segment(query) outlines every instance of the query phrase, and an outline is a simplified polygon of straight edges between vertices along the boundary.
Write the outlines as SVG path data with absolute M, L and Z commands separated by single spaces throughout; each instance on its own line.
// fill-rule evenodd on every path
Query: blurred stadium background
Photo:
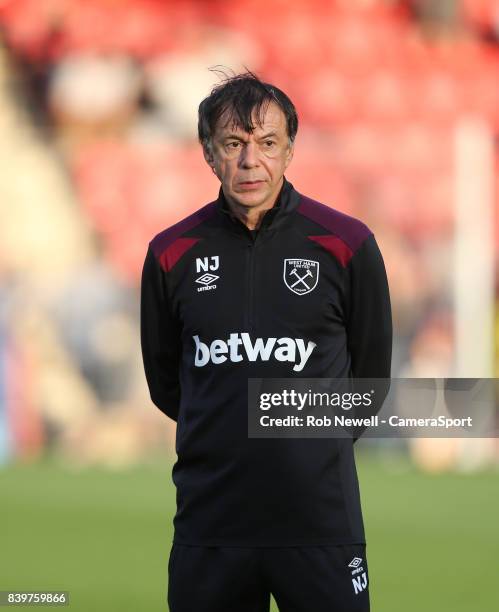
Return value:
M 168 476 L 174 457 L 174 428 L 150 402 L 144 379 L 139 346 L 139 279 L 147 244 L 155 234 L 215 197 L 219 184 L 205 166 L 196 137 L 196 107 L 219 78 L 207 68 L 220 65 L 238 72 L 247 67 L 282 88 L 295 101 L 301 121 L 295 158 L 287 176 L 300 191 L 364 220 L 375 232 L 384 256 L 390 283 L 395 330 L 393 375 L 408 377 L 496 377 L 498 370 L 497 280 L 499 180 L 499 0 L 96 0 L 0 0 L 0 589 L 70 589 L 74 610 L 161 610 L 175 496 Z M 360 443 L 358 453 L 369 546 L 374 610 L 489 611 L 499 609 L 496 572 L 499 547 L 499 448 L 496 440 L 424 440 Z

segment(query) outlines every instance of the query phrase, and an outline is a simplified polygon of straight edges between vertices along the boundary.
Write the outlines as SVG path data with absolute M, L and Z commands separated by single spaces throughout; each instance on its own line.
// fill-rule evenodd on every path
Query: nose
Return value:
M 258 166 L 259 162 L 258 157 L 258 149 L 256 143 L 252 142 L 247 142 L 242 148 L 240 157 L 239 162 L 240 167 L 247 168 L 252 168 Z

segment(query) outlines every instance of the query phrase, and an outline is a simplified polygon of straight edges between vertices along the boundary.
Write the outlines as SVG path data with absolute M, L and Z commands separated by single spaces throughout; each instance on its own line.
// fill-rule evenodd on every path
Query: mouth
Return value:
M 248 180 L 246 181 L 240 181 L 238 184 L 239 187 L 245 189 L 251 189 L 256 188 L 265 182 L 262 180 Z

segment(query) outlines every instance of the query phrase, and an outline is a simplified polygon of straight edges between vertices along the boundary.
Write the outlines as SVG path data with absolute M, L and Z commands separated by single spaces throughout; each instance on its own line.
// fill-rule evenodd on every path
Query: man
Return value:
M 272 592 L 281 612 L 365 612 L 369 605 L 365 543 L 352 439 L 248 439 L 247 382 L 249 377 L 390 377 L 391 321 L 389 294 L 383 262 L 372 232 L 359 221 L 299 194 L 283 176 L 293 156 L 298 121 L 295 107 L 283 92 L 248 73 L 229 78 L 216 87 L 199 106 L 199 136 L 205 159 L 222 184 L 218 198 L 179 223 L 157 235 L 150 244 L 143 269 L 141 315 L 143 360 L 152 400 L 167 416 L 177 421 L 176 449 L 178 458 L 172 472 L 177 491 L 174 541 L 169 562 L 169 603 L 171 612 L 265 612 Z

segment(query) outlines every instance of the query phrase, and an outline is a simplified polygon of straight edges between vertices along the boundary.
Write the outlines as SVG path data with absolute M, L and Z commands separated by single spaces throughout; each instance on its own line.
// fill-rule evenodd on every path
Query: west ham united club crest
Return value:
M 318 282 L 319 272 L 319 262 L 311 260 L 301 259 L 285 259 L 283 275 L 285 285 L 294 293 L 298 295 L 303 295 L 312 291 L 316 286 Z

